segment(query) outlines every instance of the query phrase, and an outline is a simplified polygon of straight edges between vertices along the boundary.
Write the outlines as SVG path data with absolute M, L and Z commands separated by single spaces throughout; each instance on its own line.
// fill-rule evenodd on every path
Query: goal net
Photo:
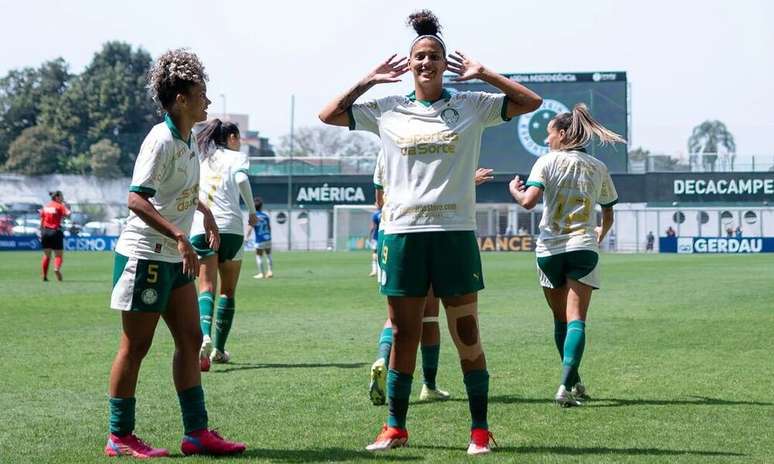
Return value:
M 340 251 L 358 250 L 369 249 L 370 245 L 370 238 L 369 233 L 372 221 L 371 218 L 376 209 L 372 206 L 346 205 L 334 205 L 333 226 L 333 239 L 335 250 Z

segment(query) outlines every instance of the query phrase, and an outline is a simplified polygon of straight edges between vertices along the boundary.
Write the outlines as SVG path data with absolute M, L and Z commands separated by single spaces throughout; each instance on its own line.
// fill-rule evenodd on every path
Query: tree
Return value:
M 694 156 L 699 153 L 703 154 L 702 158 L 705 168 L 709 166 L 709 170 L 714 171 L 715 166 L 720 148 L 724 149 L 728 153 L 735 153 L 736 149 L 734 138 L 723 122 L 716 120 L 707 120 L 694 128 L 688 142 L 688 152 Z
M 639 147 L 629 151 L 628 155 L 630 161 L 640 162 L 645 161 L 650 155 L 650 151 L 646 150 L 641 147 Z
M 680 165 L 680 160 L 667 155 L 659 154 L 649 155 L 649 163 L 648 170 L 651 172 L 666 172 L 679 171 L 685 167 Z
M 37 69 L 28 67 L 20 70 L 12 70 L 4 77 L 0 79 L 0 166 L 6 161 L 9 147 L 18 136 L 26 129 L 38 124 L 42 113 L 48 108 L 56 106 L 69 81 L 72 77 L 68 70 L 68 65 L 61 57 L 51 61 L 45 62 Z
M 380 146 L 375 136 L 369 136 L 365 134 L 349 132 L 346 128 L 339 128 L 328 126 L 309 126 L 300 128 L 294 133 L 293 148 L 293 157 L 331 157 L 340 156 L 344 157 L 359 156 L 370 156 L 375 157 L 378 153 Z M 290 138 L 289 134 L 280 137 L 277 153 L 281 156 L 290 156 Z
M 133 50 L 131 45 L 121 42 L 107 42 L 94 57 L 83 73 L 75 78 L 61 97 L 60 104 L 44 114 L 43 119 L 46 124 L 66 134 L 69 153 L 88 153 L 91 146 L 103 139 L 109 140 L 119 147 L 120 156 L 116 163 L 124 175 L 131 175 L 136 154 L 145 135 L 158 120 L 154 104 L 147 94 L 145 86 L 146 75 L 151 63 L 151 56 L 142 49 Z
M 66 156 L 61 159 L 60 160 L 58 172 L 81 175 L 86 175 L 90 173 L 91 167 L 90 153 L 81 153 L 75 156 Z
M 111 178 L 116 178 L 121 177 L 122 172 L 118 164 L 121 156 L 121 150 L 116 144 L 107 139 L 103 139 L 92 145 L 89 150 L 91 171 L 96 177 Z
M 66 154 L 66 149 L 58 138 L 56 132 L 44 126 L 33 126 L 23 130 L 21 134 L 10 146 L 8 153 L 8 159 L 4 166 L 8 171 L 31 175 L 41 175 L 56 172 L 61 158 Z

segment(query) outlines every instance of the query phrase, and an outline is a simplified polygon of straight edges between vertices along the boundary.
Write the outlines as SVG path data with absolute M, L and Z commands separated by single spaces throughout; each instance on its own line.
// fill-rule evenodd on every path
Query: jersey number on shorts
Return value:
M 147 273 L 148 271 L 148 276 L 146 280 L 147 283 L 152 284 L 157 283 L 158 279 L 158 264 L 151 264 L 148 266 Z
M 382 258 L 382 263 L 385 264 L 387 263 L 388 255 L 388 247 L 385 245 L 383 245 L 382 248 L 382 254 L 381 252 Z

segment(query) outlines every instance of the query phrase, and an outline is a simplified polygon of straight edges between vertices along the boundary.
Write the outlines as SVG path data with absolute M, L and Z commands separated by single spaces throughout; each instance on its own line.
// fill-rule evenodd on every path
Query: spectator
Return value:
M 732 227 L 730 225 L 726 230 L 726 236 L 730 238 L 733 237 L 734 233 L 734 231 Z
M 675 237 L 676 235 L 676 233 L 674 229 L 673 229 L 670 225 L 666 231 L 666 236 L 669 237 Z
M 741 238 L 742 236 L 742 230 L 740 226 L 737 226 L 734 232 L 735 237 L 737 238 Z
M 647 235 L 646 236 L 646 252 L 649 251 L 653 251 L 654 249 L 654 245 L 655 239 L 654 235 L 652 231 L 649 231 Z
M 14 223 L 13 219 L 9 216 L 4 215 L 0 215 L 0 235 L 13 235 L 13 230 Z

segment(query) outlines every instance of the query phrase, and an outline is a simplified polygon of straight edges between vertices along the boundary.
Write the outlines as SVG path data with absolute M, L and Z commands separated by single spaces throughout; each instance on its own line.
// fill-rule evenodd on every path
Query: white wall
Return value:
M 83 204 L 96 204 L 105 205 L 108 215 L 107 219 L 126 214 L 126 207 L 128 191 L 131 178 L 109 179 L 104 179 L 91 176 L 65 175 L 31 176 L 8 174 L 0 174 L 0 203 L 27 202 L 34 202 L 43 204 L 50 200 L 49 191 L 61 190 L 67 203 L 72 205 Z
M 725 236 L 727 227 L 735 228 L 740 225 L 744 237 L 774 236 L 774 206 L 727 206 L 689 207 L 647 208 L 645 203 L 632 203 L 630 204 L 616 204 L 615 209 L 615 219 L 614 228 L 617 242 L 615 247 L 616 251 L 645 251 L 645 236 L 650 230 L 658 238 L 666 235 L 667 228 L 671 226 L 678 236 L 693 236 L 716 237 Z M 699 216 L 701 212 L 707 213 L 708 221 L 700 225 Z M 675 222 L 675 216 L 679 211 L 686 219 L 681 223 Z M 726 211 L 731 212 L 731 218 L 723 221 L 720 214 Z M 744 217 L 749 211 L 755 214 L 755 221 L 750 221 Z M 658 251 L 658 239 L 654 245 Z

